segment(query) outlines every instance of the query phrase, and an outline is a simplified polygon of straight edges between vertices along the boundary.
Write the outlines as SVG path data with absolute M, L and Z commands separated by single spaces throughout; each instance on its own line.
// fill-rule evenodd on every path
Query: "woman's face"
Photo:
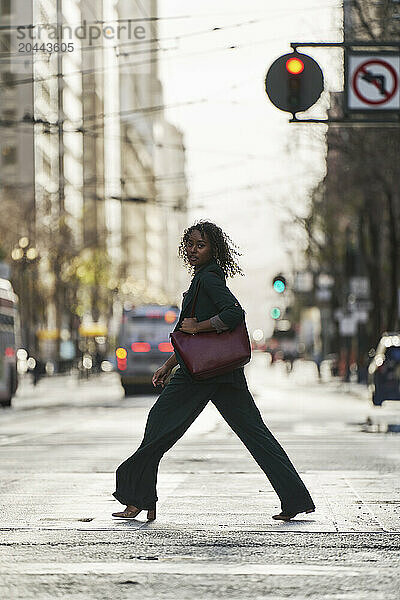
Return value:
M 190 264 L 195 266 L 195 269 L 209 261 L 212 257 L 212 251 L 211 244 L 206 233 L 204 233 L 204 239 L 199 230 L 194 229 L 189 235 L 188 239 L 186 243 L 186 251 L 188 259 Z

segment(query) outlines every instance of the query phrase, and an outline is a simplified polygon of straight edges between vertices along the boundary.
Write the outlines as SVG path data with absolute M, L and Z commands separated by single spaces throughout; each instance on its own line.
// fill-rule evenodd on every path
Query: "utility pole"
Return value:
M 65 223 L 64 218 L 65 211 L 64 172 L 64 155 L 63 132 L 64 113 L 63 110 L 63 80 L 62 76 L 63 70 L 63 56 L 62 52 L 57 52 L 57 87 L 58 117 L 57 121 L 58 127 L 58 211 L 57 209 L 58 220 L 55 239 L 57 262 L 59 262 L 60 256 L 60 251 L 63 245 Z M 58 282 L 60 269 L 58 263 L 55 269 L 56 281 L 55 297 L 56 301 L 56 328 L 60 333 L 64 307 L 64 286 L 60 286 Z M 62 10 L 62 0 L 56 0 L 57 20 L 57 40 L 61 48 L 62 36 L 62 25 L 63 21 Z M 58 360 L 60 355 L 60 338 L 57 339 L 56 355 Z
M 351 0 L 343 0 L 343 42 L 347 42 L 349 38 L 348 34 L 351 29 Z
M 63 157 L 64 152 L 63 141 L 63 102 L 62 67 L 62 52 L 57 52 L 57 75 L 58 97 L 58 187 L 59 213 L 61 217 L 64 212 L 64 180 Z M 57 41 L 61 46 L 62 38 L 62 34 L 60 35 L 63 20 L 62 15 L 62 0 L 56 0 L 57 6 Z

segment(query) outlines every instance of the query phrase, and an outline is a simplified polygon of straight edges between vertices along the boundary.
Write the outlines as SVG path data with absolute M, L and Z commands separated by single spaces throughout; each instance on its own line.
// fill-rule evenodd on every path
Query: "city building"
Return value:
M 13 234 L 4 243 L 9 254 L 22 236 L 38 251 L 36 284 L 45 299 L 45 306 L 31 326 L 39 330 L 40 345 L 50 355 L 58 355 L 60 331 L 67 337 L 76 325 L 76 317 L 85 322 L 117 323 L 124 303 L 174 303 L 179 301 L 183 270 L 178 267 L 177 247 L 185 219 L 187 198 L 184 147 L 181 133 L 164 119 L 162 86 L 158 78 L 156 21 L 149 18 L 157 16 L 157 1 L 147 0 L 142 2 L 89 0 L 73 2 L 66 0 L 40 0 L 29 2 L 0 0 L 1 23 L 10 24 L 10 30 L 1 30 L 0 97 L 1 140 L 0 193 L 2 202 L 15 203 Z M 16 27 L 21 25 L 27 50 L 23 62 L 16 54 Z M 35 43 L 52 51 L 30 51 Z

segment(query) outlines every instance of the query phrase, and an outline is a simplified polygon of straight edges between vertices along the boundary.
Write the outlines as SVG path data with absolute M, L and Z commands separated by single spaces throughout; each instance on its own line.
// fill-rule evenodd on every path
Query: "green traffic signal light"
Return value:
M 281 315 L 281 312 L 279 308 L 277 307 L 273 307 L 270 313 L 272 318 L 275 319 L 279 319 Z
M 279 293 L 283 293 L 283 290 L 284 292 L 286 286 L 282 280 L 278 280 L 274 282 L 273 286 L 276 292 L 277 291 Z
M 283 293 L 285 291 L 286 287 L 286 280 L 284 276 L 280 274 L 276 276 L 275 276 L 273 280 L 273 287 L 275 291 L 279 293 Z

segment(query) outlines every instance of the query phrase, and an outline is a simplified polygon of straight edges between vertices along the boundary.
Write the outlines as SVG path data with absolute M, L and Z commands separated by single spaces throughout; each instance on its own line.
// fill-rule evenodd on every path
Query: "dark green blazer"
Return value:
M 245 312 L 240 305 L 237 299 L 227 287 L 225 274 L 213 257 L 212 259 L 195 271 L 189 288 L 184 295 L 180 315 L 174 331 L 179 329 L 184 318 L 190 317 L 194 298 L 198 283 L 199 288 L 194 315 L 200 323 L 216 315 L 232 330 L 245 318 Z M 174 351 L 180 367 L 180 371 L 194 383 L 228 383 L 240 387 L 247 387 L 243 367 L 235 369 L 229 373 L 220 375 L 200 381 L 194 380 L 191 376 L 178 352 Z

